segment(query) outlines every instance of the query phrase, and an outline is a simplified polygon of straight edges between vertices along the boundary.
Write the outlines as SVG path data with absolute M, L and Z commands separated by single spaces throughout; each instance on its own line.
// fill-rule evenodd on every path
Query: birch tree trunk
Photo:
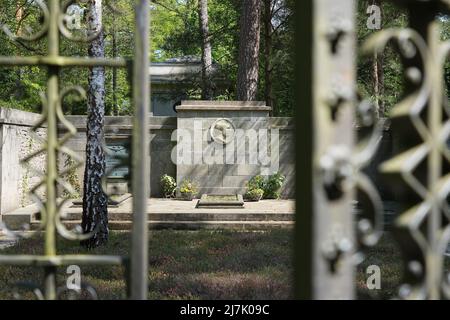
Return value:
M 200 28 L 202 39 L 202 100 L 212 100 L 213 96 L 212 73 L 212 51 L 209 31 L 208 20 L 208 0 L 199 0 L 198 7 L 199 20 L 200 24 Z
M 259 71 L 260 30 L 261 0 L 247 0 L 242 2 L 242 11 L 240 19 L 240 34 L 239 55 L 238 66 L 237 89 L 237 99 L 239 100 L 248 101 L 255 100 L 257 95 Z
M 90 249 L 101 245 L 107 241 L 109 232 L 108 225 L 107 196 L 102 187 L 102 179 L 105 173 L 105 155 L 103 150 L 104 136 L 105 96 L 105 69 L 102 67 L 92 67 L 89 75 L 88 102 L 87 138 L 86 151 L 86 162 L 84 178 L 83 203 L 82 228 L 84 233 L 94 232 L 93 237 L 81 243 Z M 89 32 L 98 32 L 102 26 L 102 0 L 90 0 L 89 19 Z M 89 44 L 88 53 L 90 57 L 104 57 L 104 35 L 102 31 L 99 36 Z

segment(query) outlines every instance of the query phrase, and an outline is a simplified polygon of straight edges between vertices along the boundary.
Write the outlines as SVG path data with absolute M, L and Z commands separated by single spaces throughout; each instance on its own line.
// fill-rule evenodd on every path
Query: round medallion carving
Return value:
M 231 142 L 234 138 L 235 136 L 235 129 L 234 125 L 231 120 L 223 118 L 216 120 L 212 125 L 210 129 L 210 134 L 213 140 L 218 143 L 221 144 L 227 144 Z

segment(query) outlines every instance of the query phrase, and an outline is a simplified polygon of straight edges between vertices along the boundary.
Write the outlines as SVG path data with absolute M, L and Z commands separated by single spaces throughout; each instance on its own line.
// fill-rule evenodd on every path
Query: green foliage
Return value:
M 196 0 L 159 0 L 151 2 L 151 48 L 150 57 L 152 61 L 163 61 L 169 58 L 192 55 L 199 57 L 201 53 L 201 41 Z M 208 0 L 209 24 L 213 61 L 219 65 L 222 82 L 221 90 L 216 90 L 216 98 L 220 100 L 234 100 L 238 61 L 240 0 Z M 292 114 L 294 104 L 292 92 L 294 83 L 293 65 L 294 65 L 293 41 L 294 37 L 293 19 L 286 19 L 281 13 L 292 11 L 294 1 L 290 0 L 276 1 L 289 10 L 277 10 L 278 16 L 274 21 L 281 22 L 273 34 L 273 43 L 272 70 L 275 101 L 274 116 L 288 116 Z M 20 67 L 13 69 L 2 68 L 0 74 L 0 82 L 2 86 L 0 97 L 1 106 L 36 112 L 40 112 L 41 106 L 39 93 L 46 90 L 46 72 L 37 68 Z M 134 41 L 134 15 L 132 2 L 125 0 L 116 0 L 113 4 L 124 13 L 118 14 L 105 7 L 103 17 L 105 36 L 105 49 L 106 57 L 129 57 L 133 55 Z M 113 69 L 106 68 L 106 115 L 128 115 L 132 113 L 131 94 L 128 71 L 119 69 L 116 74 L 116 82 L 113 86 Z M 29 3 L 24 4 L 24 19 L 19 23 L 16 19 L 16 10 L 17 0 L 0 0 L 0 25 L 8 24 L 13 32 L 19 31 L 19 25 L 30 26 L 36 31 L 39 27 L 39 21 L 42 15 L 38 9 Z M 0 55 L 11 56 L 45 55 L 47 51 L 46 38 L 36 42 L 28 43 L 12 42 L 0 31 L 0 40 L 2 44 Z M 66 87 L 77 85 L 87 88 L 88 68 L 64 68 L 61 74 L 61 82 Z M 74 42 L 61 37 L 61 54 L 68 56 L 87 56 L 87 44 Z M 86 101 L 80 101 L 68 96 L 64 103 L 64 113 L 86 115 L 87 107 Z M 264 36 L 261 35 L 261 68 L 258 98 L 264 100 Z M 194 84 L 193 89 L 185 93 L 190 98 L 199 98 L 200 87 Z M 87 15 L 82 16 L 82 29 L 86 26 Z
M 166 198 L 171 198 L 175 196 L 176 186 L 177 188 L 176 180 L 172 177 L 166 174 L 164 174 L 161 178 L 160 180 L 161 186 L 163 190 L 163 193 Z
M 181 182 L 180 189 L 180 193 L 183 195 L 187 195 L 187 196 L 191 195 L 192 196 L 196 196 L 198 192 L 198 184 L 194 181 L 190 179 L 185 179 Z
M 279 199 L 281 193 L 281 189 L 286 178 L 285 176 L 279 173 L 275 173 L 274 175 L 269 176 L 265 185 L 264 192 L 264 198 L 269 199 Z
M 249 180 L 246 185 L 247 191 L 245 197 L 250 199 L 254 194 L 254 190 L 262 190 L 263 192 L 262 198 L 267 199 L 277 199 L 280 197 L 281 189 L 285 180 L 285 176 L 279 173 L 274 173 L 276 174 L 271 175 L 266 178 L 260 175 L 256 175 Z
M 277 1 L 276 13 L 273 20 L 274 28 L 272 36 L 272 45 L 271 68 L 273 87 L 273 116 L 285 117 L 294 115 L 294 111 L 296 106 L 295 95 L 291 93 L 295 92 L 295 76 L 294 69 L 296 61 L 295 48 L 296 39 L 295 38 L 295 25 L 294 14 L 295 0 L 283 0 Z M 262 30 L 261 40 L 260 79 L 258 99 L 264 101 L 265 99 L 265 56 L 264 54 L 266 38 Z
M 201 41 L 197 8 L 198 0 L 158 0 L 151 3 L 151 46 L 150 59 L 155 62 L 175 57 L 192 55 L 199 57 L 201 53 Z M 295 38 L 293 13 L 295 0 L 277 0 L 272 38 L 272 58 L 271 56 L 274 100 L 274 116 L 292 116 L 296 102 L 292 93 L 295 89 L 294 72 L 295 59 L 294 48 Z M 235 98 L 235 87 L 238 63 L 239 23 L 242 0 L 208 0 L 209 25 L 213 59 L 219 65 L 225 88 L 221 91 L 216 91 L 215 100 L 230 100 Z M 46 70 L 36 67 L 5 68 L 1 67 L 0 82 L 2 86 L 0 93 L 0 106 L 36 112 L 41 112 L 41 102 L 39 93 L 46 90 Z M 403 68 L 397 52 L 389 45 L 384 54 L 384 91 L 381 96 L 376 97 L 372 78 L 373 58 L 359 59 L 357 85 L 363 95 L 373 100 L 378 99 L 385 104 L 387 112 L 400 100 L 403 90 Z M 124 14 L 118 14 L 105 7 L 104 14 L 106 57 L 129 57 L 133 56 L 134 40 L 134 15 L 132 2 L 125 0 L 118 0 L 113 2 Z M 106 68 L 106 114 L 127 115 L 132 113 L 131 93 L 128 70 L 118 69 L 116 83 L 113 87 L 113 69 Z M 42 13 L 28 1 L 24 6 L 24 20 L 19 23 L 16 18 L 17 0 L 0 0 L 0 25 L 8 25 L 13 33 L 26 32 L 27 25 L 37 31 Z M 35 42 L 25 43 L 11 41 L 4 33 L 0 31 L 0 56 L 25 56 L 46 54 L 47 48 L 46 38 Z M 382 1 L 382 28 L 406 27 L 408 23 L 407 13 L 390 2 Z M 357 31 L 358 47 L 375 31 L 367 28 L 367 7 L 373 2 L 368 0 L 360 0 L 357 9 Z M 65 87 L 76 85 L 87 87 L 89 69 L 85 68 L 64 68 L 61 74 L 61 82 Z M 87 56 L 87 44 L 70 41 L 61 37 L 61 54 L 69 56 Z M 264 27 L 261 31 L 260 67 L 258 99 L 265 100 L 265 57 L 264 52 L 265 44 Z M 68 114 L 86 114 L 86 102 L 67 97 L 64 102 L 64 111 Z M 440 16 L 443 39 L 450 39 L 450 25 L 448 16 Z M 450 61 L 446 61 L 444 73 L 447 89 L 450 90 Z M 189 98 L 199 98 L 199 86 L 194 84 L 194 88 L 186 93 Z M 81 27 L 86 25 L 85 16 Z
M 387 116 L 390 110 L 401 98 L 404 87 L 404 82 L 402 77 L 403 69 L 400 59 L 397 53 L 390 44 L 383 53 L 384 92 L 381 96 L 375 97 L 373 80 L 372 76 L 373 72 L 373 57 L 367 58 L 360 58 L 358 62 L 358 75 L 357 82 L 358 88 L 364 97 L 374 101 L 377 97 L 385 106 L 386 112 L 385 116 Z M 382 1 L 382 29 L 393 28 L 402 28 L 407 26 L 408 21 L 406 12 L 390 2 Z M 369 16 L 366 12 L 368 6 L 372 4 L 372 1 L 366 0 L 358 1 L 357 22 L 357 32 L 358 46 L 360 47 L 365 40 L 371 35 L 378 31 L 367 29 L 367 20 Z
M 41 100 L 39 94 L 46 91 L 46 70 L 38 67 L 24 67 L 8 68 L 0 67 L 0 82 L 2 86 L 0 93 L 0 106 L 34 112 L 41 112 Z M 105 6 L 103 18 L 105 37 L 105 51 L 106 57 L 129 57 L 133 55 L 134 41 L 134 20 L 133 3 L 127 0 L 115 0 L 114 4 L 123 14 L 117 14 Z M 37 31 L 43 14 L 33 5 L 32 1 L 0 0 L 0 26 L 7 25 L 13 33 L 26 32 L 28 26 Z M 109 115 L 115 110 L 115 114 L 124 115 L 131 115 L 130 89 L 128 80 L 129 76 L 127 70 L 117 70 L 117 85 L 113 87 L 112 82 L 113 68 L 106 68 L 106 110 Z M 0 56 L 17 56 L 46 55 L 47 49 L 47 40 L 44 36 L 42 40 L 31 42 L 14 42 L 0 30 L 0 40 L 2 44 L 0 51 Z M 89 68 L 64 68 L 61 73 L 61 82 L 65 88 L 76 85 L 87 88 Z M 61 36 L 60 50 L 62 55 L 69 56 L 87 56 L 87 43 L 70 41 Z M 79 100 L 73 97 L 68 97 L 64 101 L 63 107 L 66 114 L 86 114 L 88 102 Z M 18 3 L 23 4 L 23 21 L 16 21 L 16 7 Z M 86 13 L 82 18 L 81 28 L 85 29 L 87 16 Z M 116 50 L 113 50 L 113 38 L 115 38 Z M 115 107 L 113 96 L 118 103 Z
M 260 175 L 256 175 L 249 180 L 246 187 L 247 187 L 248 190 L 259 189 L 260 189 L 264 190 L 266 183 L 266 181 L 264 177 Z
M 249 189 L 244 196 L 245 198 L 246 199 L 252 201 L 257 201 L 261 200 L 264 194 L 264 190 L 257 188 L 253 189 Z

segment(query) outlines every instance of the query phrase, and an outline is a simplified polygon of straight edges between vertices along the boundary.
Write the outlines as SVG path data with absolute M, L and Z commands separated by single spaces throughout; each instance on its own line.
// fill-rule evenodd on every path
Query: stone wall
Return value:
M 151 156 L 150 168 L 151 168 L 151 196 L 158 197 L 162 195 L 159 179 L 162 175 L 166 173 L 172 176 L 176 176 L 176 171 L 175 164 L 170 161 L 172 149 L 176 143 L 171 141 L 172 132 L 176 129 L 176 117 L 158 117 L 149 117 L 150 136 L 151 142 L 150 146 Z M 106 144 L 121 141 L 131 143 L 132 127 L 132 117 L 126 116 L 118 117 L 105 117 L 105 136 Z M 86 133 L 86 116 L 67 116 L 66 118 L 77 128 L 77 135 L 68 141 L 67 146 L 84 159 L 85 157 Z M 84 166 L 81 166 L 77 171 L 82 191 L 82 184 L 84 172 Z M 65 129 L 60 126 L 60 134 L 65 134 Z M 150 161 L 148 158 L 144 161 Z
M 2 214 L 32 203 L 28 195 L 29 190 L 39 182 L 40 178 L 37 172 L 22 165 L 20 161 L 40 148 L 41 142 L 30 133 L 32 126 L 38 122 L 40 118 L 39 114 L 9 109 L 0 109 L 0 135 L 2 143 L 0 157 L 0 213 Z M 177 143 L 174 131 L 180 121 L 187 125 L 189 121 L 184 112 L 179 112 L 178 117 L 149 117 L 151 142 L 151 197 L 161 197 L 160 177 L 165 173 L 177 178 L 177 168 L 171 157 Z M 292 125 L 292 118 L 273 118 L 267 117 L 267 110 L 240 110 L 235 118 L 237 127 L 279 129 L 280 150 L 279 169 L 287 178 L 283 192 L 285 198 L 294 196 L 294 161 Z M 211 192 L 215 179 L 221 179 L 220 188 L 225 183 L 244 192 L 244 183 L 254 175 L 263 173 L 258 165 L 244 165 L 237 167 L 229 166 L 225 168 L 199 167 L 196 176 L 203 177 L 206 186 Z M 105 121 L 106 143 L 130 141 L 132 130 L 132 117 L 106 117 Z M 83 159 L 85 155 L 86 131 L 86 116 L 67 116 L 68 120 L 77 128 L 77 135 L 68 141 L 67 146 L 74 151 Z M 205 128 L 224 115 L 222 111 L 217 110 L 206 114 L 194 113 L 197 116 L 205 117 Z M 45 152 L 30 162 L 31 166 L 42 173 L 46 171 Z M 74 171 L 74 179 L 81 192 L 84 172 L 84 165 Z M 45 125 L 37 130 L 37 136 L 45 140 L 46 130 Z M 219 177 L 220 169 L 227 173 L 225 178 L 210 178 L 216 173 Z M 66 163 L 66 157 L 61 156 L 59 161 L 61 171 Z M 66 129 L 60 125 L 59 130 L 60 137 L 66 133 Z M 179 166 L 178 174 L 185 172 L 186 168 Z M 37 193 L 43 196 L 43 189 Z
M 256 174 L 265 174 L 261 170 L 261 166 L 249 165 L 226 165 L 221 166 L 207 165 L 190 166 L 182 165 L 177 168 L 171 157 L 176 145 L 177 135 L 173 134 L 176 127 L 194 128 L 193 119 L 202 119 L 202 130 L 207 133 L 212 124 L 218 119 L 226 118 L 231 119 L 236 128 L 254 128 L 279 129 L 279 171 L 287 177 L 282 194 L 283 198 L 294 198 L 295 170 L 293 123 L 293 118 L 275 118 L 267 117 L 267 111 L 263 108 L 240 110 L 235 106 L 230 109 L 223 102 L 220 110 L 195 110 L 195 105 L 192 101 L 190 106 L 178 111 L 178 117 L 149 117 L 151 142 L 151 197 L 161 197 L 160 177 L 166 173 L 177 178 L 179 183 L 185 177 L 195 177 L 203 186 L 202 192 L 235 191 L 244 192 L 244 183 Z M 45 140 L 46 132 L 45 126 L 38 129 L 35 137 L 30 133 L 33 125 L 39 121 L 40 115 L 22 111 L 0 108 L 0 137 L 2 142 L 0 146 L 0 215 L 31 203 L 28 193 L 41 179 L 36 171 L 45 172 L 45 153 L 32 159 L 30 163 L 34 170 L 21 165 L 21 160 L 41 147 L 41 142 L 37 137 Z M 395 150 L 397 144 L 393 130 L 387 124 L 377 153 L 372 162 L 365 170 L 374 182 L 384 200 L 395 200 L 392 193 L 388 191 L 388 185 L 377 172 L 379 164 L 390 157 Z M 132 133 L 132 117 L 106 117 L 106 142 L 129 141 Z M 67 146 L 74 150 L 80 157 L 84 159 L 86 138 L 86 116 L 67 116 L 68 120 L 74 124 L 78 131 L 77 135 L 70 139 Z M 75 175 L 80 187 L 82 187 L 84 165 L 77 170 Z M 65 133 L 64 127 L 59 127 L 60 135 Z M 59 164 L 64 165 L 64 158 L 60 158 Z M 42 188 L 37 194 L 44 196 Z
M 45 153 L 39 155 L 28 162 L 29 165 L 25 165 L 20 161 L 34 152 L 38 151 L 42 146 L 40 139 L 45 141 L 46 135 L 46 128 L 39 128 L 34 135 L 31 131 L 32 126 L 39 121 L 40 115 L 28 112 L 4 108 L 0 108 L 0 127 L 1 147 L 0 160 L 1 164 L 0 169 L 0 212 L 1 214 L 32 203 L 29 192 L 41 179 L 39 172 L 45 173 Z M 36 191 L 39 196 L 45 196 L 42 188 Z
M 283 174 L 286 178 L 281 194 L 281 198 L 287 198 L 291 199 L 295 198 L 295 152 L 294 129 L 294 119 L 289 117 L 273 117 L 269 119 L 269 129 L 279 129 L 279 172 Z
M 177 109 L 178 115 L 178 123 L 177 182 L 179 186 L 186 179 L 196 182 L 200 188 L 199 194 L 226 194 L 245 193 L 245 184 L 255 175 L 267 176 L 276 172 L 281 172 L 288 178 L 282 191 L 282 197 L 294 197 L 294 145 L 292 139 L 292 122 L 290 118 L 269 118 L 270 107 L 265 106 L 265 102 L 195 101 L 184 101 Z M 226 137 L 222 127 L 228 127 L 230 141 L 216 141 Z M 220 139 L 213 137 L 215 130 Z M 263 143 L 264 136 L 267 137 L 267 143 Z M 243 154 L 240 161 L 238 157 L 238 153 Z M 272 147 L 279 149 L 271 152 Z M 253 154 L 258 157 L 252 159 Z M 266 153 L 268 157 L 264 160 Z

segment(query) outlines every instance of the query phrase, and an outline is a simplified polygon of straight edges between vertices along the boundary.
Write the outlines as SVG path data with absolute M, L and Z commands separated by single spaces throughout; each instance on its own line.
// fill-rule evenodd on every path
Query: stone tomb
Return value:
M 272 174 L 271 169 L 276 172 L 278 164 L 278 146 L 273 147 L 272 142 L 278 142 L 278 136 L 273 136 L 269 126 L 269 113 L 272 109 L 263 102 L 215 101 L 182 101 L 181 105 L 177 107 L 177 148 L 176 152 L 177 174 L 177 183 L 179 187 L 184 179 L 189 179 L 196 182 L 199 187 L 199 195 L 228 195 L 245 194 L 245 183 L 257 174 L 265 175 Z

